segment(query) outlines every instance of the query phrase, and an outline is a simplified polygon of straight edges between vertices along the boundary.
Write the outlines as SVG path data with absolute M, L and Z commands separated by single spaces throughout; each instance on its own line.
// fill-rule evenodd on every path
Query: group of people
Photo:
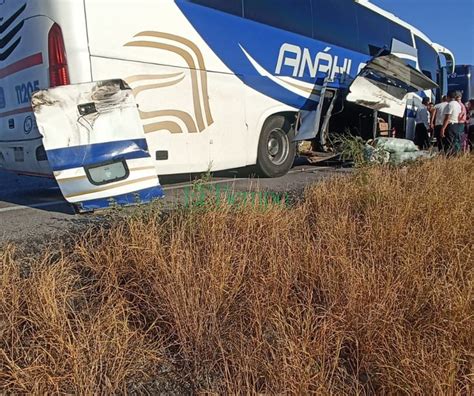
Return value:
M 426 149 L 430 147 L 431 138 L 436 138 L 438 148 L 440 151 L 450 155 L 462 153 L 472 149 L 472 145 L 474 134 L 474 99 L 471 99 L 466 105 L 462 101 L 462 95 L 458 92 L 452 92 L 443 97 L 441 103 L 433 105 L 429 98 L 423 98 L 422 104 L 417 111 L 416 115 L 415 144 L 421 149 Z

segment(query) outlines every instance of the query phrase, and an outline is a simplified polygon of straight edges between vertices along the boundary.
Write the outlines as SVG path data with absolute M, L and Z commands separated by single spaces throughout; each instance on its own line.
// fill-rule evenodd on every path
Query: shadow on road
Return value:
M 21 176 L 2 171 L 0 171 L 0 212 L 6 212 L 11 210 L 16 206 L 25 206 L 43 210 L 67 214 L 74 214 L 74 210 L 64 199 L 55 181 L 51 179 L 26 176 Z
M 75 215 L 75 211 L 72 205 L 66 202 L 55 180 L 51 179 L 16 175 L 0 170 L 0 213 L 12 211 L 19 206 L 24 206 L 33 208 L 37 210 L 68 215 Z M 254 167 L 247 167 L 223 171 L 213 172 L 208 175 L 205 173 L 199 173 L 165 176 L 160 176 L 160 181 L 165 190 L 168 188 L 179 190 L 181 186 L 183 188 L 196 181 L 208 177 L 214 182 L 227 182 L 238 181 L 242 184 L 251 179 L 258 184 L 260 180 L 256 174 Z M 315 168 L 319 166 L 334 166 L 335 164 L 324 161 L 317 164 L 311 164 L 306 157 L 297 157 L 294 166 L 311 166 Z M 277 185 L 279 179 L 273 179 L 265 183 L 271 186 Z M 170 191 L 169 196 L 173 195 Z
M 0 170 L 0 212 L 8 212 L 19 206 L 24 206 L 33 208 L 43 211 L 74 215 L 75 213 L 73 206 L 66 202 L 55 180 L 51 179 L 27 176 L 21 176 Z M 203 173 L 189 174 L 167 176 L 160 176 L 160 181 L 164 188 L 189 184 L 203 178 Z M 213 180 L 220 180 L 242 178 L 247 178 L 252 175 L 251 169 L 239 169 L 222 172 L 216 172 L 209 175 Z

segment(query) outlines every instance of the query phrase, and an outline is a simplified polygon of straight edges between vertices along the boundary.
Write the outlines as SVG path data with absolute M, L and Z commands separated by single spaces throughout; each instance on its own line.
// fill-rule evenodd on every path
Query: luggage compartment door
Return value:
M 39 91 L 33 95 L 32 104 L 39 130 L 44 139 L 44 144 L 50 166 L 65 198 L 81 212 L 116 206 L 125 206 L 148 202 L 163 197 L 163 191 L 158 178 L 154 160 L 150 155 L 135 99 L 129 86 L 122 80 L 109 80 L 97 82 L 65 86 Z

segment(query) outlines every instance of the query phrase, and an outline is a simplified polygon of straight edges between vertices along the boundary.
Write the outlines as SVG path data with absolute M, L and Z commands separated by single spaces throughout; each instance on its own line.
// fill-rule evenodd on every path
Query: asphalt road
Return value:
M 0 171 L 0 245 L 10 242 L 18 244 L 28 244 L 60 237 L 76 227 L 95 221 L 99 221 L 105 213 L 79 215 L 75 213 L 73 209 L 63 198 L 59 189 L 53 180 L 13 175 L 5 172 Z M 308 166 L 296 166 L 289 174 L 281 178 L 273 179 L 252 179 L 238 172 L 230 172 L 213 175 L 209 184 L 229 188 L 235 191 L 265 191 L 279 193 L 301 191 L 310 184 L 318 182 L 328 177 L 347 172 L 347 170 L 321 166 Z M 164 200 L 166 206 L 172 206 L 178 202 L 182 202 L 192 182 L 192 176 L 184 176 L 177 178 L 160 178 L 167 196 Z

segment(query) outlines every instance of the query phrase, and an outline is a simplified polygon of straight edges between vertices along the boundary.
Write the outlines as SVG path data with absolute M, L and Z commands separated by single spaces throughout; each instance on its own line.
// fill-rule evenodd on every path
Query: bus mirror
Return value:
M 450 66 L 445 66 L 441 68 L 441 79 L 440 84 L 439 84 L 442 91 L 442 95 L 441 96 L 447 95 L 448 91 L 448 83 L 449 73 L 448 68 L 450 71 Z

